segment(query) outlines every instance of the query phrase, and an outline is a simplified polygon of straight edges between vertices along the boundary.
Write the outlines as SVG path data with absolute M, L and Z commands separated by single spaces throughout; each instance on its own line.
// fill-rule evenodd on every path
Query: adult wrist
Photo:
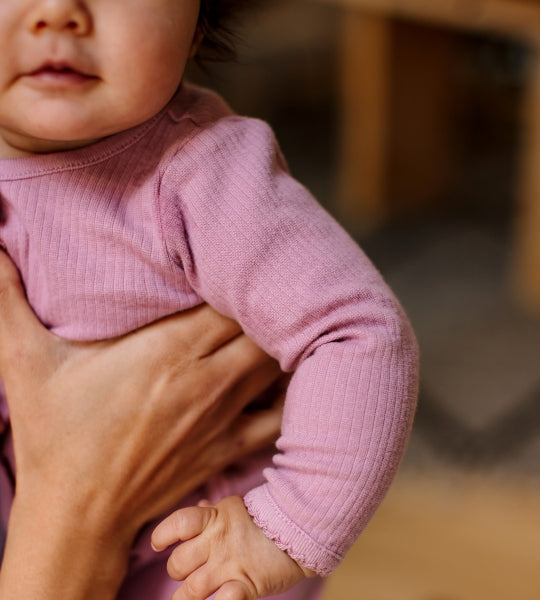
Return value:
M 12 507 L 2 568 L 0 572 L 0 600 L 97 600 L 114 600 L 127 570 L 130 541 L 96 522 L 89 522 L 76 505 L 67 507 L 59 503 L 55 505 L 28 498 L 16 497 Z
M 63 473 L 54 471 L 50 473 L 19 469 L 17 475 L 16 493 L 14 503 L 15 514 L 31 518 L 37 512 L 46 514 L 48 519 L 54 519 L 58 527 L 73 527 L 82 536 L 106 540 L 110 538 L 129 548 L 138 532 L 142 524 L 122 503 L 122 499 L 106 483 L 82 473 L 76 475 L 68 470 Z

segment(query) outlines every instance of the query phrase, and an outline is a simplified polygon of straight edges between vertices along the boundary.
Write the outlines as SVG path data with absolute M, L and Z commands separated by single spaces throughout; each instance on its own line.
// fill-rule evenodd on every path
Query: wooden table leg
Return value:
M 336 206 L 338 218 L 353 233 L 364 233 L 376 227 L 384 218 L 386 210 L 385 203 L 385 187 L 387 160 L 388 123 L 390 91 L 390 33 L 391 25 L 388 19 L 358 10 L 350 9 L 344 11 L 341 63 L 342 67 L 341 96 L 341 117 L 338 195 Z
M 518 213 L 516 221 L 514 259 L 512 276 L 515 296 L 522 307 L 530 314 L 540 316 L 540 42 L 534 54 L 534 59 L 529 78 L 525 108 L 524 129 L 525 137 L 522 161 L 523 167 L 518 200 Z

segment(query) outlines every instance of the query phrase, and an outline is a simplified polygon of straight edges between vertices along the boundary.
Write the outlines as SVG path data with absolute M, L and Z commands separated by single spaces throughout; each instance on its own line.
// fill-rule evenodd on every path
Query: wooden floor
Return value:
M 540 600 L 540 486 L 525 482 L 513 483 L 481 477 L 458 475 L 434 478 L 404 474 L 399 477 L 374 519 L 338 570 L 329 579 L 323 600 Z

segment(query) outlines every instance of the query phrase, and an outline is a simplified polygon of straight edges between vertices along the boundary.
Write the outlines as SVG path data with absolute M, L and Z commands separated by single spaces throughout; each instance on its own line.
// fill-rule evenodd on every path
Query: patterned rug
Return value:
M 426 226 L 388 231 L 367 244 L 367 249 L 406 308 L 417 334 L 421 350 L 421 392 L 414 430 L 406 463 L 427 468 L 448 464 L 459 468 L 520 473 L 540 480 L 540 322 L 527 317 L 512 302 L 509 280 L 509 268 L 511 252 L 510 237 L 501 227 L 462 223 L 432 224 Z

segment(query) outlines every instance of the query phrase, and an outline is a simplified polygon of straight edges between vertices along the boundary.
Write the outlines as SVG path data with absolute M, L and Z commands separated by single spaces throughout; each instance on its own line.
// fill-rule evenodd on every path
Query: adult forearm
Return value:
M 111 535 L 93 519 L 87 520 L 84 514 L 75 505 L 67 509 L 60 503 L 53 505 L 41 502 L 16 499 L 11 512 L 8 535 L 0 576 L 0 600 L 110 600 L 114 599 L 125 574 L 129 544 L 120 537 Z

